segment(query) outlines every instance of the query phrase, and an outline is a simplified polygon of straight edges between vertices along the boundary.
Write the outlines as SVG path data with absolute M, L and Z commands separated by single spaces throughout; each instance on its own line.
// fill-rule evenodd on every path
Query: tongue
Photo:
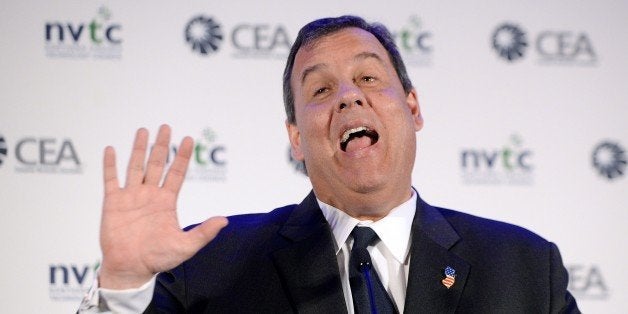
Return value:
M 362 136 L 362 137 L 355 138 L 351 140 L 347 143 L 346 151 L 347 153 L 351 153 L 367 147 L 371 145 L 372 142 L 370 137 L 366 136 Z

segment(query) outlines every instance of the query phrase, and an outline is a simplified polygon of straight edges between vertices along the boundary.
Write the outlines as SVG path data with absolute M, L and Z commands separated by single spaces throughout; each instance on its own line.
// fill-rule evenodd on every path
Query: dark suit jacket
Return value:
M 189 260 L 172 270 L 159 275 L 153 299 L 146 313 L 347 313 L 331 230 L 320 209 L 312 192 L 300 204 L 283 207 L 266 214 L 251 214 L 230 217 L 228 226 L 210 243 Z M 412 233 L 410 267 L 405 304 L 405 313 L 578 313 L 576 302 L 566 289 L 568 277 L 557 248 L 554 244 L 520 227 L 431 206 L 418 198 Z M 455 284 L 448 290 L 441 282 L 447 265 L 456 270 Z

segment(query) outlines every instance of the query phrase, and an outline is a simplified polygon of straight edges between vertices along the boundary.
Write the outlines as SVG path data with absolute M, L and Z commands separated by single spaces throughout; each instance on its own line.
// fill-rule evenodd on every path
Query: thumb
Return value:
M 215 217 L 210 218 L 186 232 L 187 237 L 190 250 L 194 252 L 191 253 L 194 254 L 209 242 L 214 239 L 221 229 L 225 227 L 228 223 L 228 219 L 224 217 L 219 216 Z

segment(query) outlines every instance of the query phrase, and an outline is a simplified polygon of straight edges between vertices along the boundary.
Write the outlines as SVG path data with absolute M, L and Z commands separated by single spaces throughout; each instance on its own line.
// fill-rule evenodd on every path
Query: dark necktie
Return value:
M 354 309 L 356 314 L 380 313 L 378 314 L 398 313 L 391 299 L 382 284 L 371 262 L 372 261 L 366 248 L 378 240 L 376 233 L 369 227 L 362 227 L 356 226 L 351 233 L 354 240 L 349 263 L 349 278 L 353 299 Z

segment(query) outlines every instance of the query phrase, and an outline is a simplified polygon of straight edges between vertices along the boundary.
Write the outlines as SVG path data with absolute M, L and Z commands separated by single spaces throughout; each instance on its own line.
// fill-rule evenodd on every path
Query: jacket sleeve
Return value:
M 558 248 L 554 243 L 550 243 L 550 280 L 551 298 L 550 303 L 551 313 L 581 313 L 574 298 L 567 289 L 568 283 L 568 273 L 563 264 L 561 256 Z
M 152 314 L 161 313 L 186 313 L 185 305 L 185 281 L 181 278 L 183 275 L 183 268 L 180 266 L 171 271 L 160 273 L 157 278 L 154 291 L 153 297 L 149 305 L 144 312 Z

